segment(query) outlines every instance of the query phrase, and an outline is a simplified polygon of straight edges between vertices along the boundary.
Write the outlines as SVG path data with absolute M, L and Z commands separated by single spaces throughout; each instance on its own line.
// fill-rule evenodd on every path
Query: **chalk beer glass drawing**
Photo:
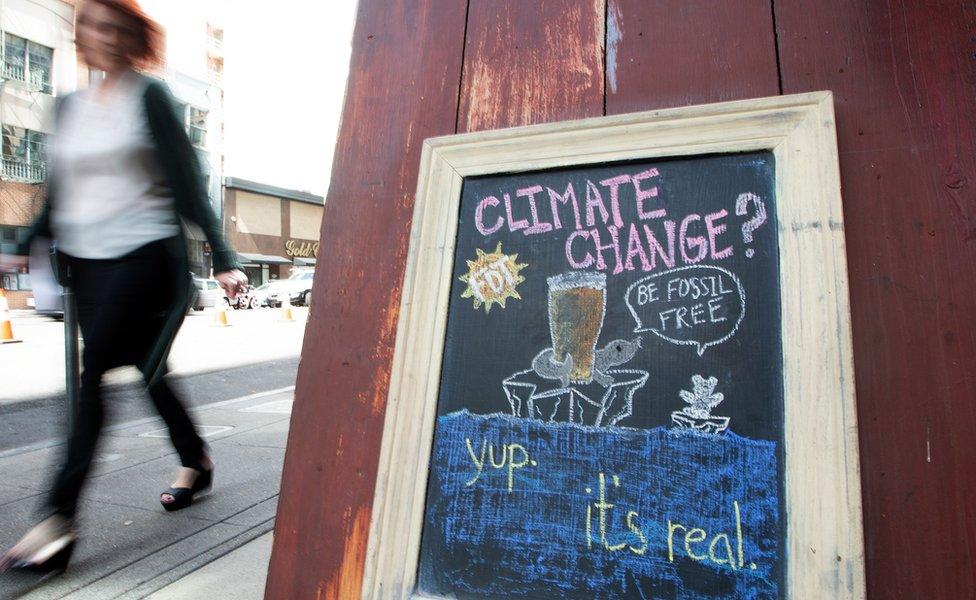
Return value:
M 593 369 L 596 346 L 603 323 L 606 307 L 606 274 L 594 272 L 568 272 L 548 278 L 549 293 L 548 304 L 550 329 L 553 346 L 553 360 L 563 364 L 570 356 L 573 364 L 569 377 L 574 383 L 590 383 L 593 378 Z

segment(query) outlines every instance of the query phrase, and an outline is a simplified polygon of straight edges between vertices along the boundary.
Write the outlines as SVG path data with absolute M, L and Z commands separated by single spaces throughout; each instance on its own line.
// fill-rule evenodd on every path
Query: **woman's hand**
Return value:
M 227 296 L 233 299 L 239 293 L 243 292 L 248 282 L 247 276 L 241 270 L 233 269 L 233 270 L 215 274 L 215 278 L 219 284 L 225 291 Z

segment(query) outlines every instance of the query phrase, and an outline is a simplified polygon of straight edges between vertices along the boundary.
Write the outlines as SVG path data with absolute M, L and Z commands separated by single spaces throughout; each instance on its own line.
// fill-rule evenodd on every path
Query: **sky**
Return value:
M 356 0 L 277 0 L 273 3 L 256 0 L 141 0 L 145 10 L 167 28 L 167 59 L 170 66 L 186 71 L 200 70 L 200 77 L 205 76 L 206 40 L 199 35 L 201 21 L 224 24 L 224 144 L 225 164 L 224 175 L 322 195 L 326 195 L 346 84 Z

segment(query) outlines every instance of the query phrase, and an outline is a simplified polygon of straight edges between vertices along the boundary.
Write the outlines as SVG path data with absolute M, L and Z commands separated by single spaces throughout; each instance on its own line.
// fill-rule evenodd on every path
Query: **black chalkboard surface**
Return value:
M 601 165 L 473 178 L 464 180 L 417 583 L 423 595 L 459 598 L 775 598 L 785 596 L 785 522 L 783 450 L 783 378 L 773 153 L 758 152 Z

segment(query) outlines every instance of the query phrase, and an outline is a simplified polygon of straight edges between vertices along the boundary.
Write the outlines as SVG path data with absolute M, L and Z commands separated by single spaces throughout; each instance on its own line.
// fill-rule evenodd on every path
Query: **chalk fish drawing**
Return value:
M 612 341 L 603 348 L 595 352 L 593 372 L 593 379 L 605 387 L 609 387 L 615 381 L 609 374 L 610 368 L 625 364 L 635 357 L 637 351 L 641 346 L 641 341 L 639 337 L 629 341 L 621 339 Z

